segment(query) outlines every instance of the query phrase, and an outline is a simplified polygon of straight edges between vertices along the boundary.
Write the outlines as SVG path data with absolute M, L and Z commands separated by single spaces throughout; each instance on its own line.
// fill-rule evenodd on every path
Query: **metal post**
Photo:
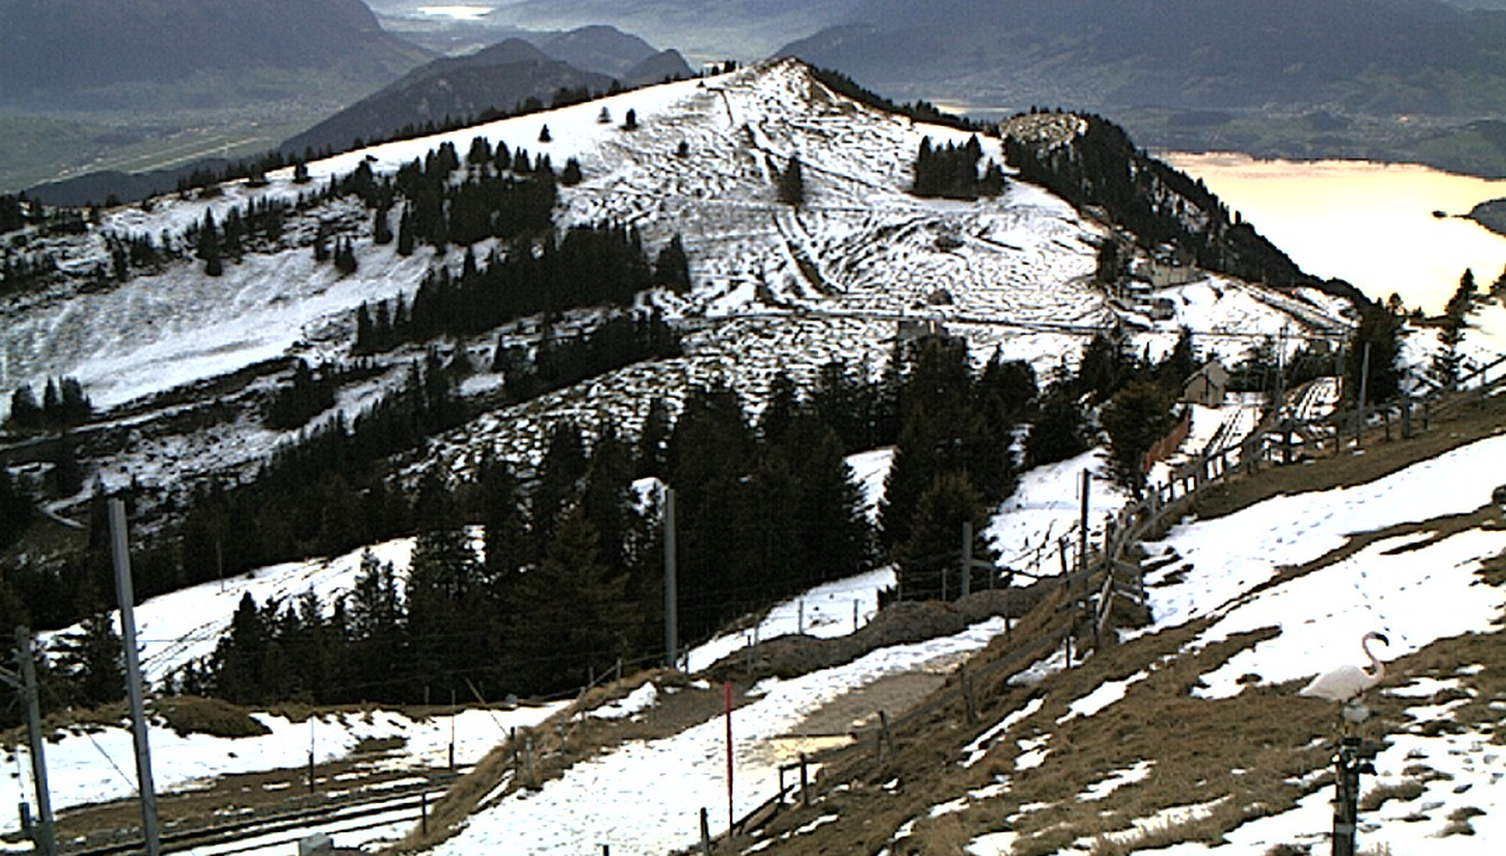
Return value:
M 134 602 L 124 502 L 112 498 L 109 502 L 109 520 L 118 599 L 121 612 L 122 635 L 129 701 L 135 745 L 144 840 L 148 856 L 158 856 L 161 852 L 147 728 L 134 618 Z
M 678 653 L 676 557 L 676 531 L 674 493 L 674 488 L 665 488 L 664 526 L 664 576 L 665 644 L 668 668 L 675 669 L 678 663 Z
M 735 822 L 734 815 L 734 762 L 732 716 L 732 681 L 724 681 L 725 718 L 727 768 L 727 791 L 728 833 L 729 839 L 734 833 Z
M 1089 495 L 1091 484 L 1091 472 L 1085 469 L 1081 475 L 1080 519 L 1079 524 L 1079 546 L 1078 567 L 1079 573 L 1086 574 L 1088 558 L 1087 556 L 1089 507 Z
M 310 794 L 314 793 L 316 788 L 315 755 L 315 719 L 311 711 L 309 718 L 310 732 L 310 737 L 308 759 L 308 768 L 307 787 Z
M 1365 416 L 1371 345 L 1367 341 L 1365 345 L 1362 357 L 1361 378 L 1358 400 L 1358 410 L 1356 428 L 1356 445 L 1363 445 L 1363 432 Z
M 50 792 L 47 777 L 38 693 L 33 656 L 33 642 L 29 629 L 18 626 L 16 630 L 16 657 L 21 679 L 19 687 L 26 708 L 31 759 L 38 812 L 37 822 L 34 826 L 34 840 L 42 856 L 55 856 L 58 852 L 55 835 L 55 825 L 50 800 Z
M 1358 738 L 1344 737 L 1335 758 L 1336 787 L 1332 839 L 1332 856 L 1355 856 L 1355 830 L 1357 815 L 1358 761 L 1357 756 Z
M 971 592 L 970 579 L 973 562 L 972 553 L 973 534 L 971 521 L 964 521 L 962 525 L 962 534 L 963 538 L 962 551 L 960 597 L 967 598 Z

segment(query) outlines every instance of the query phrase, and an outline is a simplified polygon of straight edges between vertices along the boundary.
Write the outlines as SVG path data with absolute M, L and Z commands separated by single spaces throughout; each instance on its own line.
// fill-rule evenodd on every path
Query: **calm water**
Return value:
M 1473 269 L 1477 282 L 1485 288 L 1506 270 L 1506 239 L 1466 219 L 1433 217 L 1434 210 L 1456 215 L 1466 214 L 1476 203 L 1506 196 L 1506 180 L 1490 180 L 1452 174 L 1417 165 L 1394 165 L 1357 161 L 1263 161 L 1237 154 L 1168 154 L 1161 158 L 1204 183 L 1306 271 L 1316 276 L 1344 278 L 1378 300 L 1397 292 L 1408 307 L 1421 306 L 1426 312 L 1439 312 L 1467 267 Z

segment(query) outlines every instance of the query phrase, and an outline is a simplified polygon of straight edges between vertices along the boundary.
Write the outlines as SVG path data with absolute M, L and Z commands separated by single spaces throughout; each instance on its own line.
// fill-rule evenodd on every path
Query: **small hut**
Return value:
M 1212 407 L 1220 407 L 1224 401 L 1229 373 L 1218 360 L 1209 360 L 1190 376 L 1186 382 L 1182 398 L 1185 402 Z

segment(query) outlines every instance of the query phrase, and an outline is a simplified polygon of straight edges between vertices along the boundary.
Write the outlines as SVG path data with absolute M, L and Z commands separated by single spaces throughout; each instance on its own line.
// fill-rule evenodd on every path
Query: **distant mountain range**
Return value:
M 604 93 L 615 85 L 632 86 L 692 76 L 691 70 L 676 50 L 657 52 L 642 40 L 602 26 L 552 36 L 542 40 L 543 49 L 521 39 L 511 39 L 464 57 L 439 59 L 412 71 L 399 80 L 284 143 L 282 150 L 297 154 L 305 150 L 344 149 L 357 140 L 384 139 L 404 128 L 444 125 L 490 111 L 511 112 L 532 98 L 547 106 L 554 94 L 562 90 L 585 90 L 592 94 Z M 621 69 L 621 74 L 609 75 L 599 69 Z
M 787 45 L 783 51 L 819 65 L 840 68 L 881 91 L 917 97 L 931 95 L 1010 107 L 1061 104 L 1102 110 L 1151 104 L 1200 109 L 1237 109 L 1270 105 L 1339 109 L 1354 112 L 1476 116 L 1506 113 L 1506 69 L 1500 47 L 1506 44 L 1506 13 L 1465 11 L 1429 0 L 1261 0 L 1160 0 L 1132 3 L 1115 0 L 1057 0 L 1049 5 L 1029 0 L 938 0 L 923 7 L 896 0 L 867 0 L 849 23 Z
M 467 56 L 433 60 L 413 70 L 391 84 L 277 146 L 278 150 L 296 157 L 308 151 L 346 150 L 356 143 L 387 139 L 405 130 L 439 127 L 480 116 L 488 111 L 511 112 L 532 99 L 547 107 L 561 90 L 585 91 L 592 95 L 605 93 L 618 85 L 629 88 L 694 75 L 682 56 L 675 50 L 658 51 L 642 39 L 607 27 L 588 27 L 575 31 L 540 35 L 535 43 L 513 38 Z M 50 204 L 81 205 L 109 200 L 133 201 L 174 190 L 180 178 L 202 170 L 221 171 L 228 165 L 224 158 L 211 158 L 168 169 L 135 174 L 103 170 L 30 188 L 29 195 Z
M 614 24 L 664 43 L 750 49 L 776 39 L 765 52 L 795 55 L 815 65 L 840 69 L 868 87 L 901 100 L 924 99 L 962 107 L 1013 111 L 1041 104 L 1109 111 L 1150 105 L 1194 109 L 1313 108 L 1385 114 L 1405 113 L 1476 118 L 1506 113 L 1506 69 L 1499 46 L 1506 43 L 1506 14 L 1475 7 L 1501 7 L 1501 0 L 1327 0 L 1318 4 L 1304 0 L 1055 0 L 940 0 L 922 5 L 898 0 L 832 0 L 813 4 L 687 1 L 672 3 L 621 4 L 607 0 L 528 0 L 495 10 L 500 22 L 570 26 L 588 21 Z M 745 28 L 741 41 L 728 41 L 729 24 Z
M 359 0 L 117 0 L 105 3 L 82 0 L 5 0 L 0 8 L 0 104 L 63 109 L 117 105 L 127 87 L 180 86 L 198 77 L 204 82 L 201 102 L 232 103 L 261 87 L 264 97 L 285 96 L 288 79 L 275 76 L 278 72 L 339 69 L 346 76 L 390 79 L 425 59 L 427 53 L 384 32 L 369 8 Z

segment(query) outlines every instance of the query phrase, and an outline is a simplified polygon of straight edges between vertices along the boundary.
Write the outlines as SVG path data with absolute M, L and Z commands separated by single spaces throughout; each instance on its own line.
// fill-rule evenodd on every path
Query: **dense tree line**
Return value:
M 1097 205 L 1109 211 L 1115 222 L 1136 234 L 1146 248 L 1170 243 L 1191 253 L 1200 267 L 1275 286 L 1288 286 L 1308 281 L 1297 266 L 1283 253 L 1238 217 L 1232 219 L 1228 209 L 1201 183 L 1139 151 L 1122 128 L 1097 115 L 1083 115 L 1087 130 L 1063 143 L 1034 142 L 1007 135 L 1004 142 L 1007 159 L 1024 180 L 1044 186 L 1079 208 Z
M 4 550 L 17 541 L 25 530 L 34 514 L 33 500 L 24 489 L 11 475 L 8 469 L 0 466 L 0 550 Z
M 58 271 L 55 257 L 49 252 L 30 254 L 14 252 L 7 248 L 0 262 L 0 295 L 17 292 L 50 281 Z
M 907 116 L 918 122 L 941 125 L 963 130 L 982 130 L 980 124 L 959 116 L 944 112 L 933 104 L 924 100 L 899 104 L 864 88 L 847 75 L 834 69 L 811 68 L 813 76 L 832 91 L 884 112 Z
M 288 430 L 302 427 L 313 417 L 334 407 L 336 393 L 355 373 L 368 374 L 373 370 L 369 363 L 348 367 L 326 363 L 315 369 L 300 357 L 295 361 L 289 385 L 277 388 L 265 406 L 263 420 L 267 427 L 279 430 Z
M 405 200 L 397 232 L 399 254 L 410 254 L 417 243 L 427 243 L 442 249 L 451 244 L 466 246 L 490 237 L 507 241 L 524 236 L 548 234 L 552 229 L 552 212 L 557 199 L 557 177 L 547 155 L 532 159 L 526 149 L 511 150 L 503 143 L 493 150 L 484 138 L 476 137 L 465 162 L 466 176 L 461 182 L 452 181 L 452 175 L 464 166 L 453 144 L 446 141 L 423 158 L 402 166 L 393 177 L 375 177 L 365 162 L 337 186 L 337 191 L 358 195 L 370 208 L 381 211 L 394 205 L 394 193 Z
M 81 234 L 87 229 L 88 223 L 82 210 L 69 208 L 47 208 L 23 193 L 0 195 L 0 235 L 26 227 L 34 227 L 41 237 Z M 0 258 L 0 296 L 48 283 L 58 273 L 55 255 L 47 251 L 29 253 L 13 249 L 8 241 Z
M 0 233 L 15 231 L 31 223 L 40 221 L 45 215 L 40 204 L 29 198 L 24 192 L 20 194 L 0 194 Z
M 142 599 L 283 561 L 342 552 L 412 530 L 412 510 L 401 490 L 385 481 L 384 458 L 413 450 L 429 435 L 457 424 L 466 414 L 451 392 L 446 368 L 437 352 L 412 369 L 405 385 L 348 421 L 343 414 L 279 447 L 255 475 L 244 482 L 213 480 L 197 487 L 180 507 L 168 506 L 169 523 L 160 534 L 132 548 L 137 593 Z M 92 607 L 56 593 L 91 590 L 112 591 L 104 495 L 97 489 L 90 506 L 87 547 L 48 563 L 17 561 L 0 580 L 0 621 L 43 629 L 63 627 L 87 617 Z M 27 520 L 31 502 L 18 485 L 6 480 L 5 503 L 26 511 L 6 516 L 7 522 Z M 119 493 L 131 506 L 134 488 Z M 57 447 L 70 449 L 66 434 Z M 81 474 L 75 490 L 84 488 Z
M 9 423 L 12 427 L 23 430 L 49 430 L 78 425 L 88 421 L 93 411 L 92 403 L 78 380 L 72 377 L 63 377 L 59 379 L 48 379 L 40 402 L 30 384 L 23 384 L 14 391 L 11 397 Z
M 729 619 L 814 584 L 869 568 L 876 559 L 873 535 L 837 439 L 787 378 L 777 381 L 760 423 L 752 422 L 735 393 L 721 384 L 692 391 L 672 429 L 646 433 L 634 448 L 605 426 L 589 446 L 578 426 L 567 422 L 554 426 L 534 480 L 525 484 L 511 465 L 484 460 L 470 481 L 452 485 L 433 473 L 424 478 L 412 509 L 416 538 L 412 569 L 405 583 L 389 566 L 368 555 L 352 592 L 335 604 L 244 601 L 214 657 L 174 677 L 174 689 L 212 693 L 245 703 L 300 697 L 315 701 L 420 701 L 458 695 L 546 694 L 574 689 L 623 658 L 631 662 L 662 657 L 662 543 L 659 499 L 642 504 L 632 481 L 647 469 L 676 488 L 681 626 L 685 639 L 703 638 Z
M 846 467 L 840 440 L 830 426 L 822 424 L 812 400 L 799 398 L 788 379 L 776 380 L 759 424 L 748 419 L 735 392 L 721 383 L 692 391 L 663 447 L 663 471 L 659 473 L 676 490 L 680 624 L 687 639 L 701 638 L 754 606 L 818 582 L 859 572 L 874 562 L 873 535 Z
M 533 352 L 522 346 L 506 344 L 505 336 L 499 338 L 491 370 L 504 374 L 504 387 L 509 401 L 523 401 L 638 362 L 675 357 L 681 355 L 680 336 L 656 311 L 652 313 L 614 314 L 588 333 L 562 340 L 549 327 Z
M 965 340 L 929 335 L 909 347 L 898 386 L 897 406 L 900 428 L 880 510 L 881 540 L 898 567 L 899 597 L 906 599 L 937 599 L 945 589 L 944 577 L 954 581 L 948 594 L 955 597 L 962 550 L 962 523 L 972 523 L 974 535 L 973 555 L 982 560 L 990 554 L 983 533 L 994 508 L 1014 491 L 1018 469 L 1012 450 L 1014 428 L 1038 395 L 1036 376 L 1027 364 L 1003 360 L 997 355 L 978 373 L 972 369 Z
M 971 200 L 981 197 L 993 197 L 1002 194 L 1004 187 L 1004 176 L 998 164 L 989 160 L 980 174 L 979 163 L 983 158 L 981 143 L 975 135 L 964 145 L 949 144 L 934 147 L 929 137 L 922 140 L 913 166 L 914 178 L 911 192 L 916 196 Z
M 683 248 L 675 239 L 659 254 L 657 268 L 651 265 L 636 231 L 620 226 L 576 226 L 557 240 L 517 242 L 504 254 L 493 251 L 482 265 L 469 250 L 457 275 L 444 265 L 427 272 L 410 304 L 402 297 L 377 303 L 374 307 L 363 304 L 356 312 L 357 339 L 354 347 L 358 353 L 376 353 L 409 341 L 424 341 L 440 335 L 465 335 L 483 332 L 532 314 L 556 315 L 566 310 L 594 306 L 629 306 L 636 295 L 657 284 L 680 292 L 689 288 Z

